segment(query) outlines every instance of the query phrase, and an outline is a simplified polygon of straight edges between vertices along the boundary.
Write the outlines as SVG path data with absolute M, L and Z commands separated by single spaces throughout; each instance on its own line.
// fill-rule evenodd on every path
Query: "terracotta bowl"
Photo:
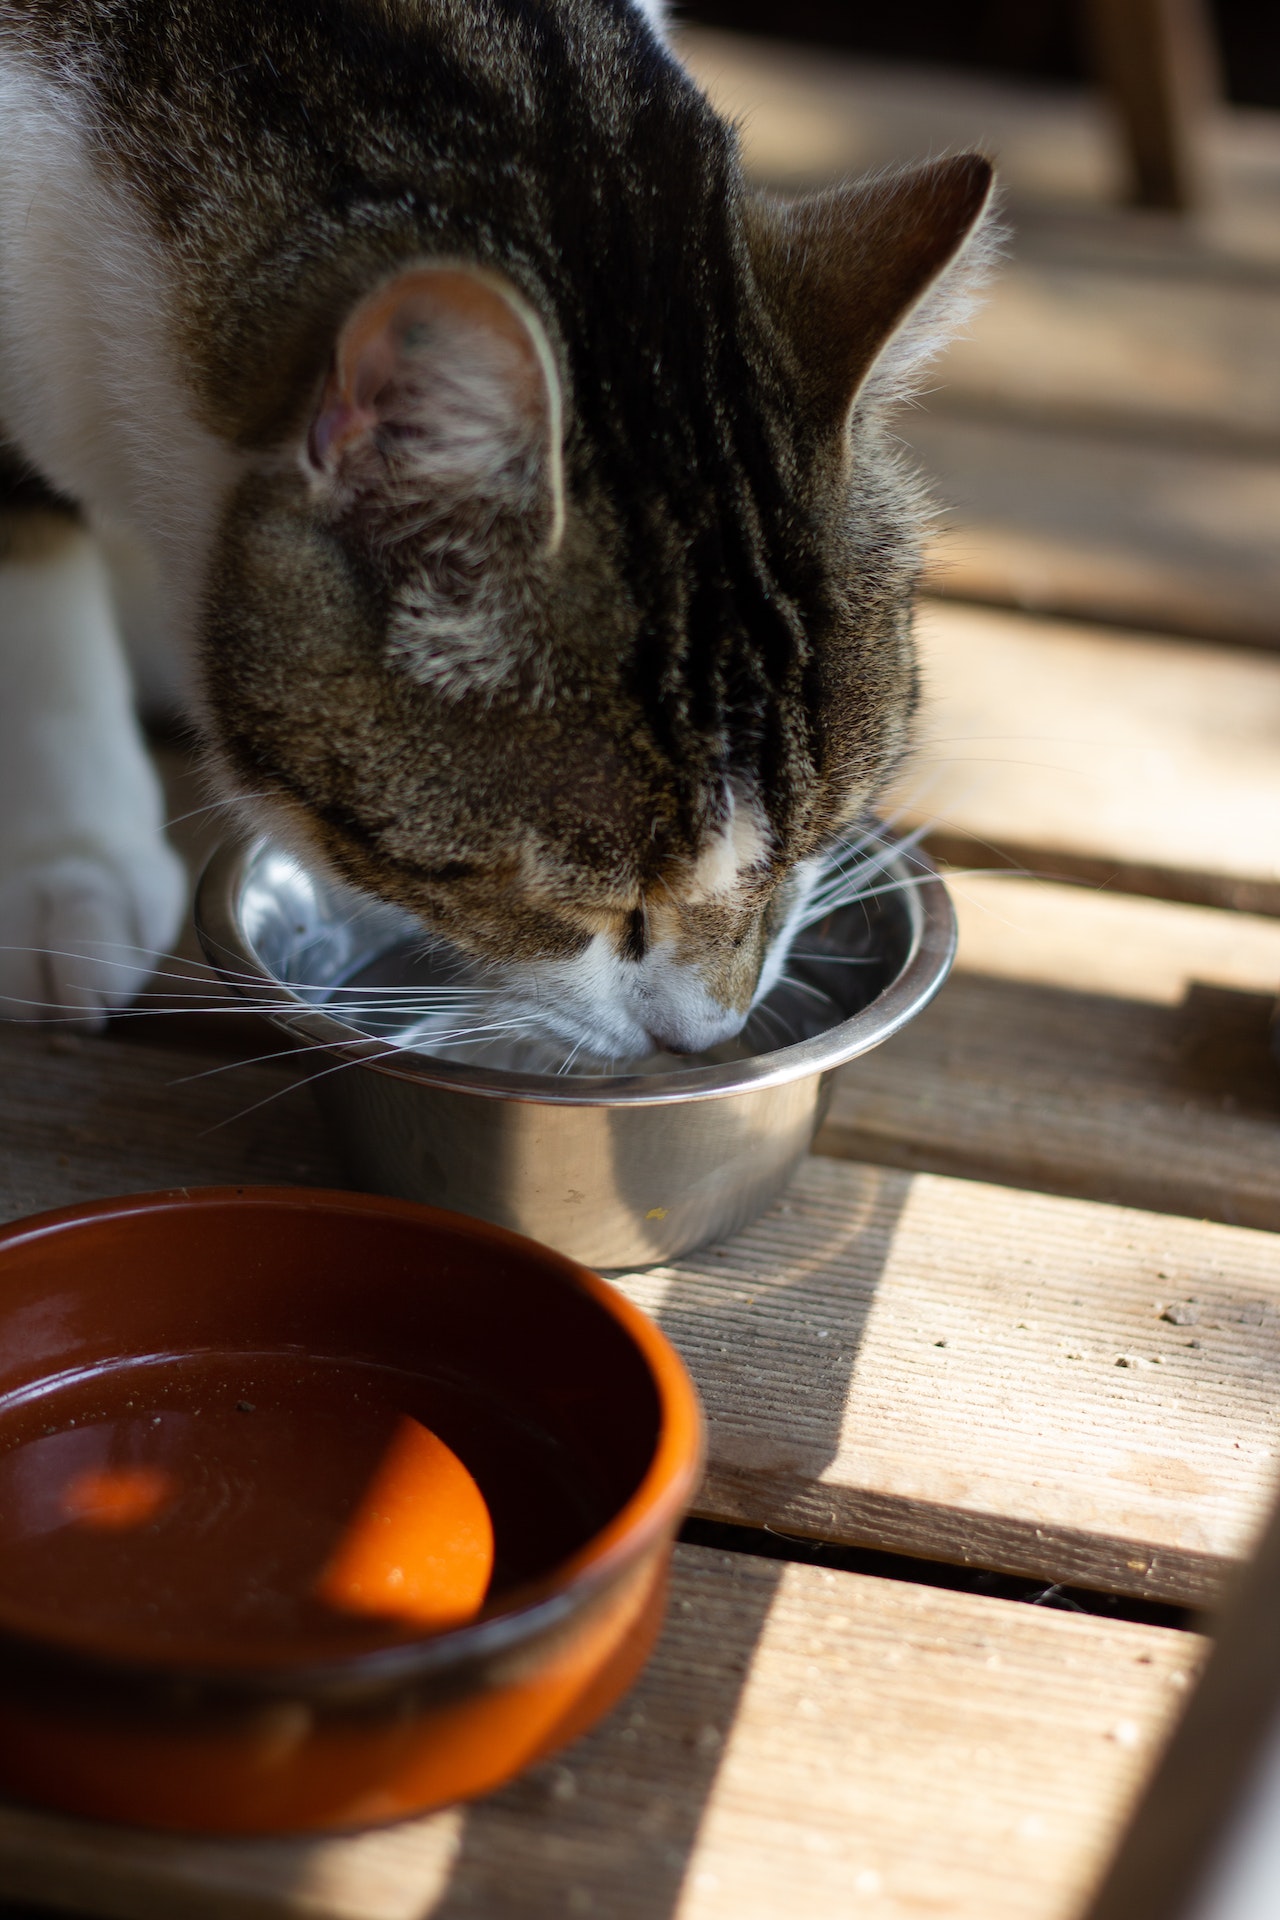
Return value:
M 639 1671 L 660 1625 L 671 1542 L 700 1470 L 701 1421 L 691 1382 L 665 1337 L 608 1285 L 561 1255 L 474 1220 L 395 1200 L 303 1189 L 204 1189 L 115 1199 L 20 1221 L 0 1231 L 0 1792 L 80 1814 L 163 1828 L 233 1834 L 312 1830 L 381 1822 L 483 1792 L 578 1735 L 611 1705 Z

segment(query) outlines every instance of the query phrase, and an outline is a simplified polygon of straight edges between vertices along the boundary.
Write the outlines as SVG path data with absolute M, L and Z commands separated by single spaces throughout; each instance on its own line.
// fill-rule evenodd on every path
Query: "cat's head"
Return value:
M 734 1034 L 777 969 L 814 859 L 862 814 L 907 747 L 916 686 L 909 625 L 916 567 L 916 498 L 881 422 L 885 404 L 935 348 L 965 300 L 991 189 L 987 162 L 967 156 L 789 203 L 729 183 L 714 245 L 657 259 L 641 285 L 618 269 L 615 315 L 598 303 L 608 263 L 594 262 L 597 299 L 583 303 L 564 264 L 445 256 L 406 260 L 335 317 L 326 357 L 287 432 L 252 458 L 226 509 L 209 582 L 204 660 L 206 708 L 218 760 L 267 821 L 357 886 L 400 904 L 488 971 L 508 1013 L 599 1060 L 706 1048 Z

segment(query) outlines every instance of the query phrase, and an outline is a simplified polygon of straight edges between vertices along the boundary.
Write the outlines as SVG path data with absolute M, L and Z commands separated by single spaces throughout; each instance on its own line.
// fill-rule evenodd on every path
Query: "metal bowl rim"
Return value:
M 275 843 L 263 834 L 246 841 L 224 843 L 208 860 L 195 895 L 195 926 L 207 960 L 240 997 L 274 1001 L 279 1009 L 263 1015 L 288 1034 L 328 1048 L 390 1077 L 485 1098 L 561 1106 L 614 1107 L 681 1103 L 768 1089 L 831 1070 L 885 1042 L 932 1001 L 948 975 L 956 950 L 957 928 L 953 906 L 943 881 L 919 850 L 912 850 L 913 872 L 899 853 L 886 863 L 885 871 L 910 882 L 903 896 L 912 931 L 907 957 L 897 974 L 869 1005 L 818 1035 L 740 1062 L 694 1068 L 665 1075 L 556 1076 L 512 1073 L 447 1061 L 389 1045 L 346 1025 L 301 998 L 269 970 L 240 925 L 239 903 L 247 874 Z

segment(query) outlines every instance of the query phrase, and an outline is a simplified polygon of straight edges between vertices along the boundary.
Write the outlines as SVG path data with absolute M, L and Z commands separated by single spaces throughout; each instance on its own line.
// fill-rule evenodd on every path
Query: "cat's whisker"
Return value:
M 840 843 L 826 856 L 826 870 L 818 879 L 813 890 L 815 898 L 834 887 L 844 888 L 856 883 L 860 878 L 880 871 L 896 857 L 911 855 L 930 829 L 932 822 L 926 821 L 908 834 L 898 837 L 870 830 L 853 841 Z
M 497 996 L 495 991 L 482 992 L 450 987 L 425 989 L 421 991 L 387 990 L 374 994 L 367 991 L 346 1001 L 322 993 L 300 999 L 294 1009 L 277 1001 L 277 1011 L 317 1011 L 348 1025 L 363 1019 L 384 1019 L 395 1016 L 416 1017 L 424 1020 L 464 1012 L 482 1013 Z
M 840 954 L 811 949 L 791 948 L 789 957 L 817 962 L 827 965 L 862 966 L 871 966 L 881 964 L 876 956 L 860 956 Z M 802 984 L 784 972 L 779 978 L 792 984 Z
M 498 1061 L 505 1068 L 567 1075 L 619 1071 L 616 1056 L 604 1064 L 590 1053 L 587 1035 L 569 1045 L 546 1033 L 535 1013 L 503 1018 L 498 1009 L 502 987 L 475 984 L 476 963 L 427 937 L 420 957 L 425 966 L 454 969 L 462 977 L 448 982 L 380 984 L 287 977 L 280 997 L 264 991 L 261 973 L 226 968 L 216 971 L 168 954 L 156 966 L 138 1004 L 114 1017 L 149 1020 L 169 1014 L 252 1013 L 287 1022 L 292 1013 L 321 1012 L 351 1035 L 319 1041 L 296 1039 L 287 1046 L 249 1059 L 221 1062 L 172 1083 L 179 1086 L 247 1066 L 265 1066 L 296 1056 L 304 1070 L 315 1052 L 342 1054 L 338 1066 L 415 1051 L 483 1062 L 486 1049 L 516 1047 L 517 1054 Z M 925 885 L 933 871 L 918 848 L 936 821 L 930 817 L 895 835 L 894 822 L 865 821 L 829 851 L 795 926 L 798 934 L 836 912 Z M 747 1043 L 768 1050 L 815 1031 L 824 1008 L 836 1024 L 846 1009 L 831 995 L 784 964 L 775 986 L 785 989 L 782 1007 L 758 1001 L 743 1030 Z M 93 949 L 49 950 L 92 969 L 137 971 L 139 958 L 161 958 L 127 943 L 102 943 Z M 818 965 L 875 966 L 878 956 L 792 946 L 787 958 Z M 801 996 L 809 1012 L 787 1011 L 786 994 Z M 533 1064 L 520 1059 L 518 1049 L 527 1042 L 534 1047 Z M 83 1015 L 58 1009 L 70 1024 L 83 1023 Z
M 481 1027 L 472 1027 L 427 1034 L 408 1031 L 394 1037 L 389 1043 L 398 1051 L 410 1051 L 437 1052 L 442 1045 L 456 1046 L 488 1043 L 503 1036 L 520 1038 L 533 1036 L 533 1030 L 525 1020 L 513 1020 L 505 1022 L 493 1022 Z
M 0 953 L 17 953 L 64 960 L 96 969 L 111 968 L 132 974 L 139 971 L 139 961 L 157 963 L 163 960 L 174 961 L 173 968 L 152 964 L 147 984 L 136 998 L 161 997 L 151 982 L 171 981 L 190 991 L 198 990 L 207 978 L 211 995 L 218 1001 L 226 1001 L 227 995 L 220 988 L 218 975 L 198 962 L 189 962 L 171 954 L 161 954 L 152 949 L 121 942 L 94 941 L 69 950 L 29 945 L 0 945 Z M 226 977 L 261 987 L 261 975 L 229 972 Z M 134 955 L 133 960 L 111 958 L 113 952 Z M 82 989 L 91 992 L 96 989 L 86 981 Z
M 267 800 L 273 797 L 269 791 L 258 793 L 239 794 L 232 798 L 215 799 L 178 816 L 169 817 L 163 824 L 166 831 L 210 812 L 222 810 L 234 815 L 241 804 Z
M 835 1003 L 830 995 L 814 985 L 784 970 L 779 977 L 779 983 L 787 986 L 796 991 L 807 993 L 812 997 L 834 1007 Z
M 122 942 L 102 942 L 94 941 L 73 949 L 60 949 L 32 945 L 28 943 L 0 944 L 0 953 L 34 954 L 54 958 L 61 958 L 101 965 L 111 965 L 136 970 L 136 961 L 132 964 L 126 960 L 115 961 L 91 952 L 91 948 L 112 949 L 129 953 L 142 958 L 170 959 L 176 956 L 159 953 L 155 950 Z
M 772 1021 L 781 1036 L 783 1044 L 787 1044 L 791 1037 L 788 1032 L 786 1024 L 776 1008 L 772 1008 L 765 1002 L 761 1002 L 752 1012 L 751 1021 L 758 1019 L 761 1025 L 766 1026 Z
M 898 892 L 904 892 L 928 885 L 933 881 L 934 875 L 928 871 L 893 880 L 885 884 L 861 889 L 858 893 L 839 905 L 856 905 L 863 901 L 867 901 L 883 897 Z
M 294 1057 L 303 1058 L 310 1054 L 327 1051 L 339 1047 L 351 1047 L 364 1044 L 365 1035 L 348 1041 L 330 1041 L 301 1045 L 294 1045 L 267 1053 L 220 1062 L 191 1073 L 176 1077 L 167 1083 L 172 1088 L 196 1083 L 231 1072 L 270 1065 L 280 1060 Z
M 218 970 L 171 955 L 157 956 L 152 950 L 122 942 L 99 942 L 69 949 L 23 945 L 0 945 L 0 951 L 62 959 L 94 968 L 106 967 L 132 972 L 137 970 L 137 959 L 165 958 L 176 962 L 172 967 L 154 966 L 146 985 L 126 1012 L 142 1012 L 139 1002 L 169 998 L 166 988 L 155 983 L 171 982 L 192 994 L 208 982 L 211 1009 L 246 1010 L 247 997 L 228 998 L 223 983 L 262 988 L 262 974 L 221 966 Z M 444 1004 L 463 1005 L 494 997 L 501 989 L 475 986 L 406 983 L 387 987 L 370 984 L 355 985 L 290 978 L 288 992 L 317 998 L 304 1004 L 320 1005 L 349 996 L 352 1001 L 387 1007 L 413 1007 L 434 1000 Z M 269 1010 L 283 1011 L 289 1003 L 264 997 L 259 1004 Z M 135 955 L 134 960 L 112 958 L 112 952 Z
M 393 1053 L 410 1050 L 412 1043 L 400 1038 L 391 1040 L 361 1032 L 348 1040 L 332 1039 L 304 1044 L 297 1042 L 279 1050 L 246 1058 L 222 1062 L 193 1073 L 179 1077 L 170 1082 L 170 1086 L 181 1086 L 244 1068 L 260 1066 L 291 1058 L 302 1059 L 312 1054 L 326 1052 L 332 1049 L 381 1044 L 386 1052 Z M 496 1023 L 491 1029 L 459 1029 L 456 1034 L 447 1031 L 435 1037 L 440 1042 L 455 1044 L 481 1033 L 500 1033 L 504 1029 Z
M 352 1058 L 339 1060 L 331 1067 L 318 1072 L 310 1071 L 284 1083 L 251 1105 L 203 1130 L 198 1137 L 205 1138 L 212 1134 L 249 1117 L 282 1096 L 346 1068 L 360 1065 L 361 1055 Z M 385 1050 L 388 1057 L 394 1055 L 395 1049 L 388 1046 Z M 353 1043 L 331 1043 L 335 1045 L 357 1044 Z
M 836 849 L 831 862 L 831 870 L 817 882 L 804 909 L 797 930 L 802 932 L 833 911 L 913 885 L 923 884 L 932 875 L 932 865 L 915 851 L 936 822 L 927 819 L 897 841 L 880 836 L 874 853 L 864 854 L 855 866 L 849 867 L 841 857 L 845 848 Z M 882 874 L 896 858 L 920 869 L 916 876 L 894 881 L 882 886 L 871 886 L 866 883 Z M 863 836 L 857 845 L 866 846 L 869 836 Z
M 87 1012 L 115 1024 L 169 1016 L 176 1017 L 222 1013 L 270 1015 L 280 1010 L 275 1003 L 265 1003 L 259 1006 L 241 1002 L 224 1002 L 215 1006 L 197 1003 L 162 1008 L 116 1007 L 85 1007 L 80 1010 L 68 1009 L 65 1003 L 7 994 L 4 999 L 8 1005 L 29 1007 L 41 1017 L 28 1021 L 12 1017 L 10 1024 L 29 1026 L 33 1032 L 61 1026 L 82 1026 Z

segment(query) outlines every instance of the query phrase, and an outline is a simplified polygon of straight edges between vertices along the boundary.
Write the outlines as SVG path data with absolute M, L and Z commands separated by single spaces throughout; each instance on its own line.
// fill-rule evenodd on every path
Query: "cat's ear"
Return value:
M 969 312 L 998 244 L 990 218 L 994 170 L 984 155 L 967 154 L 788 201 L 758 194 L 748 205 L 748 235 L 756 274 L 766 299 L 792 345 L 811 406 L 824 424 L 844 422 L 859 399 L 893 397 L 909 389 L 914 375 L 941 349 Z
M 314 474 L 331 482 L 381 545 L 435 520 L 446 538 L 450 518 L 474 519 L 469 502 L 490 514 L 507 504 L 539 529 L 547 546 L 557 544 L 563 522 L 560 389 L 554 359 L 541 322 L 508 282 L 481 268 L 447 261 L 408 268 L 371 293 L 350 314 L 337 337 L 328 373 L 307 435 L 307 457 Z

